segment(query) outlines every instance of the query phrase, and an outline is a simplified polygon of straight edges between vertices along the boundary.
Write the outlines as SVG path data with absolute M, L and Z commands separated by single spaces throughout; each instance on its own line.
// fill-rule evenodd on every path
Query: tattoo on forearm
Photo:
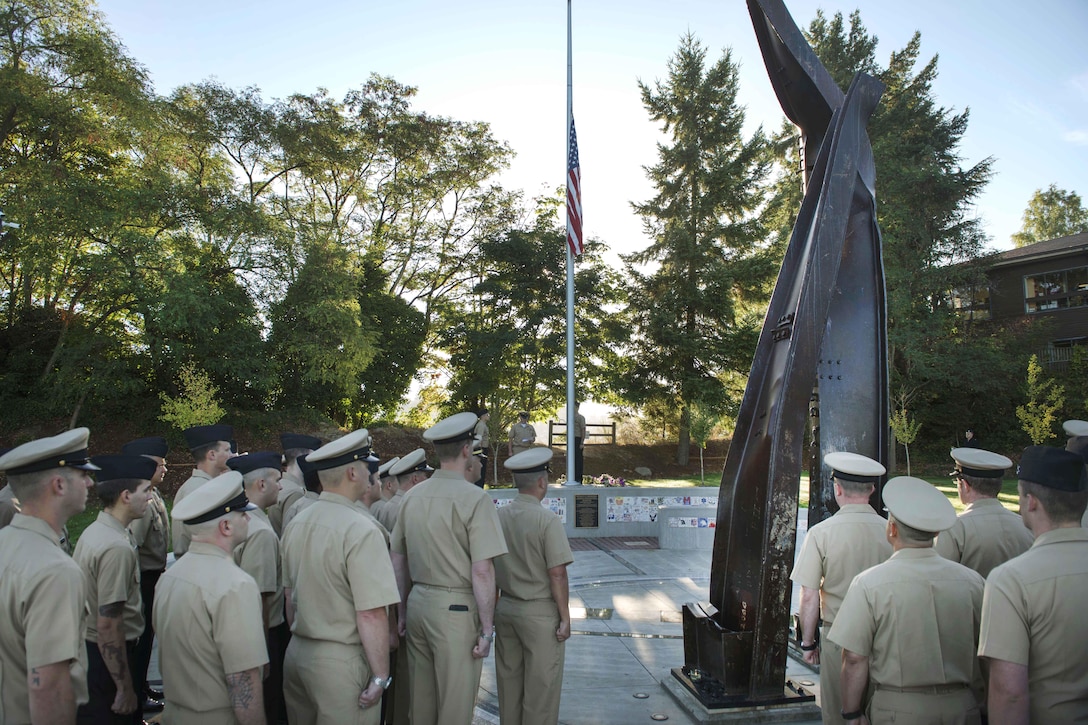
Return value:
M 128 676 L 127 655 L 125 646 L 110 642 L 99 642 L 99 649 L 104 663 L 108 671 L 115 683 L 124 681 Z
M 248 671 L 239 673 L 227 674 L 226 678 L 232 709 L 249 710 L 252 706 L 254 702 L 254 694 L 251 673 Z
M 30 673 L 32 677 L 32 686 L 36 688 L 41 686 L 41 676 L 37 668 L 31 668 Z

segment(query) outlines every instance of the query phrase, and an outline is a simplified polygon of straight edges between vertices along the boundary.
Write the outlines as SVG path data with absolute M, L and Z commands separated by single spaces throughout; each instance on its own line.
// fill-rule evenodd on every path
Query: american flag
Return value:
M 570 127 L 570 143 L 568 155 L 568 166 L 566 200 L 567 214 L 567 241 L 572 255 L 579 256 L 584 251 L 584 245 L 582 223 L 582 206 L 580 184 L 580 166 L 574 121 L 572 117 Z

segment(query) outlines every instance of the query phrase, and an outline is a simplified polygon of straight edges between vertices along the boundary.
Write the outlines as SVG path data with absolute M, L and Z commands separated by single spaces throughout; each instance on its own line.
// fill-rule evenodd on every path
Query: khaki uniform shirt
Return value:
M 376 517 L 387 530 L 392 531 L 395 527 L 406 492 L 398 489 L 394 495 L 380 510 Z
M 973 502 L 958 517 L 952 528 L 940 533 L 937 538 L 935 548 L 943 557 L 967 566 L 986 578 L 993 568 L 1027 551 L 1033 543 L 1033 537 L 1019 515 L 1008 510 L 996 499 L 987 498 Z
M 1041 534 L 1028 552 L 994 569 L 987 580 L 978 655 L 1028 666 L 1030 719 L 1032 723 L 1081 722 L 1088 710 L 1088 621 L 1083 612 L 1088 596 L 1088 531 L 1082 528 L 1061 528 Z
M 147 508 L 143 517 L 132 522 L 128 527 L 137 546 L 141 571 L 164 571 L 166 567 L 168 548 L 170 540 L 170 524 L 169 515 L 164 501 L 158 491 L 152 487 Z
M 378 525 L 368 519 L 345 496 L 325 491 L 318 500 L 293 522 L 291 535 L 284 541 L 284 564 L 285 586 L 292 589 L 295 613 L 292 635 L 347 644 L 361 644 L 358 632 L 356 612 L 386 607 L 400 602 L 400 598 L 390 558 Z
M 848 504 L 841 507 L 834 515 L 814 526 L 807 532 L 790 579 L 805 587 L 820 591 L 821 616 L 826 627 L 832 624 L 854 577 L 863 571 L 887 560 L 893 552 L 886 536 L 886 520 L 878 515 L 869 504 Z
M 532 447 L 536 440 L 536 435 L 535 428 L 529 423 L 516 422 L 510 429 L 509 438 L 511 444 L 515 452 L 519 452 Z
M 907 548 L 895 552 L 889 560 L 857 575 L 842 604 L 827 637 L 843 648 L 869 658 L 870 680 L 877 685 L 904 688 L 945 685 L 971 685 L 981 678 L 976 654 L 984 583 L 981 576 L 966 567 L 942 558 L 931 548 Z
M 536 498 L 525 494 L 519 494 L 512 503 L 497 512 L 509 553 L 495 559 L 496 582 L 504 597 L 509 596 L 522 600 L 552 600 L 548 569 L 571 563 L 573 557 L 563 525 L 555 514 L 542 506 Z
M 270 523 L 277 536 L 281 536 L 283 531 L 283 516 L 293 503 L 303 496 L 306 490 L 302 482 L 291 476 L 284 475 L 280 481 L 281 488 L 278 495 L 276 503 L 269 507 L 267 512 Z
M 390 542 L 390 533 L 372 513 L 368 507 L 359 500 L 352 505 L 358 510 L 369 520 L 378 526 L 382 534 L 388 550 Z
M 490 430 L 487 421 L 482 420 L 478 420 L 474 429 L 474 436 L 480 439 L 479 445 L 483 448 L 490 448 Z
M 43 519 L 16 514 L 9 526 L 0 531 L 0 625 L 0 723 L 30 723 L 27 676 L 30 669 L 61 662 L 68 662 L 76 703 L 88 702 L 85 635 L 87 607 L 84 580 L 80 567 L 61 549 L 58 534 Z
M 122 617 L 124 637 L 126 641 L 136 640 L 144 631 L 139 561 L 130 533 L 109 513 L 102 511 L 80 536 L 73 557 L 82 569 L 86 583 L 86 600 L 90 614 L 85 639 L 98 643 L 97 618 L 99 607 L 118 602 L 125 602 Z
M 295 500 L 288 509 L 285 510 L 283 518 L 281 540 L 285 540 L 287 532 L 288 526 L 299 514 L 314 503 L 319 499 L 319 494 L 308 490 L 306 490 L 303 495 Z
M 471 590 L 471 564 L 507 553 L 507 547 L 495 507 L 489 495 L 464 479 L 460 473 L 439 469 L 427 480 L 416 485 L 405 496 L 391 539 L 392 550 L 407 556 L 412 581 L 416 584 Z
M 280 542 L 263 511 L 258 509 L 249 512 L 249 522 L 247 539 L 234 549 L 233 556 L 235 563 L 255 580 L 261 594 L 274 594 L 268 603 L 269 610 L 267 614 L 270 628 L 284 623 L 284 601 Z
M 21 508 L 18 500 L 14 495 L 13 491 L 10 485 L 5 485 L 0 491 L 0 530 L 10 524 L 15 514 L 20 512 Z
M 174 499 L 175 506 L 187 496 L 213 478 L 200 469 L 194 469 L 191 477 L 177 490 Z M 186 526 L 179 522 L 173 528 L 172 538 L 173 550 L 176 559 L 181 557 L 187 550 L 191 537 Z
M 248 671 L 269 663 L 261 615 L 260 597 L 254 580 L 234 564 L 231 556 L 212 543 L 194 542 L 185 558 L 171 566 L 158 582 L 153 609 L 153 624 L 159 643 L 160 665 L 167 701 L 196 712 L 232 708 L 225 675 Z

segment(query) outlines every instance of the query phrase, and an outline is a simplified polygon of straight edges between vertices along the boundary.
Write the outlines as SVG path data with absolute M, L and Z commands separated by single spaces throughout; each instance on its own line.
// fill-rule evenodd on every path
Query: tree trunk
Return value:
M 690 458 L 690 406 L 684 405 L 681 410 L 680 424 L 679 429 L 679 442 L 677 456 L 677 461 L 679 465 L 688 465 Z

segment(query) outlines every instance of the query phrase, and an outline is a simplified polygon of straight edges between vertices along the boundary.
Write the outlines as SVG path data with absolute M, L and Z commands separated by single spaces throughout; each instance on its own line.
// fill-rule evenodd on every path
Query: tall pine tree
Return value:
M 727 414 L 737 406 L 735 387 L 729 384 L 730 376 L 749 372 L 762 314 L 777 267 L 767 241 L 760 208 L 769 167 L 766 141 L 760 128 L 747 141 L 741 136 L 745 113 L 737 103 L 738 72 L 729 50 L 708 67 L 705 47 L 689 33 L 668 63 L 668 77 L 652 86 L 639 82 L 643 103 L 652 120 L 661 124 L 670 142 L 659 144 L 659 162 L 646 170 L 657 191 L 649 201 L 633 204 L 653 242 L 644 250 L 625 257 L 631 280 L 629 313 L 633 327 L 631 350 L 621 375 L 622 396 L 635 405 L 677 410 L 679 434 L 678 462 L 688 463 L 692 405 L 704 406 Z

